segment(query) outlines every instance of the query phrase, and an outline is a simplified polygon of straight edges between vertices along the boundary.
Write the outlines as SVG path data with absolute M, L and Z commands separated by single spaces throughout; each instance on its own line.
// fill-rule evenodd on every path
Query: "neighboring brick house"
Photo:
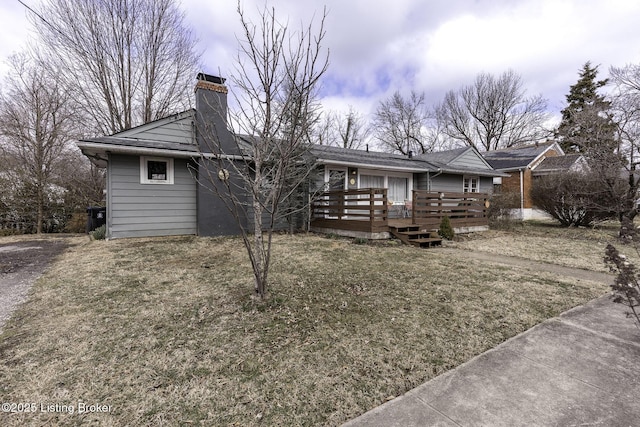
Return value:
M 482 154 L 487 161 L 496 171 L 510 173 L 510 177 L 502 177 L 500 191 L 504 193 L 511 193 L 516 195 L 517 202 L 514 208 L 514 215 L 523 220 L 547 217 L 545 213 L 536 209 L 532 202 L 530 195 L 532 183 L 537 170 L 549 172 L 555 166 L 550 164 L 548 169 L 544 165 L 545 159 L 560 156 L 564 156 L 564 152 L 556 142 L 542 143 L 486 152 Z

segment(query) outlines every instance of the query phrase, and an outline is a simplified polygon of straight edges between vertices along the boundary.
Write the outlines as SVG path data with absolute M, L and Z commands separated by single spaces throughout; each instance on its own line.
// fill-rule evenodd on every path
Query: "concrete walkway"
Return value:
M 464 364 L 345 424 L 349 427 L 376 426 L 622 426 L 640 426 L 640 330 L 630 318 L 626 318 L 624 305 L 611 303 L 610 296 L 605 296 L 544 322 Z

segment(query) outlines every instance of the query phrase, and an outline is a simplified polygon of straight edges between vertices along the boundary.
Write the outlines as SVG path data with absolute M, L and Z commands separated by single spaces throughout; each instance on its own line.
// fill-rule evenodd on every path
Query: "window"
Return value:
M 409 197 L 409 193 L 408 180 L 407 178 L 388 176 L 388 199 L 396 203 L 404 203 Z
M 381 188 L 379 189 L 385 188 L 384 181 L 384 176 L 372 175 L 364 175 L 364 174 L 360 176 L 360 188 Z
M 174 178 L 173 159 L 168 158 L 140 157 L 140 180 L 141 184 L 174 184 Z
M 329 170 L 329 178 L 328 185 L 330 190 L 345 190 L 345 185 L 346 171 L 344 170 Z
M 493 180 L 493 193 L 498 194 L 500 194 L 502 190 L 502 177 L 494 177 Z
M 479 178 L 477 177 L 469 177 L 465 176 L 464 178 L 463 176 L 463 192 L 466 193 L 475 193 L 479 192 Z

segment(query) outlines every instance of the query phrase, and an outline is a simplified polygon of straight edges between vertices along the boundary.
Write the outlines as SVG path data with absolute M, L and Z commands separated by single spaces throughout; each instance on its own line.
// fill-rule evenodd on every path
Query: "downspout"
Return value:
M 429 172 L 427 172 L 427 191 L 431 191 L 432 189 L 432 185 L 431 180 L 436 177 L 443 173 L 443 171 L 442 169 L 438 169 L 438 172 L 430 177 Z
M 524 220 L 524 178 L 523 169 L 520 169 L 520 197 L 521 201 L 520 205 L 521 213 L 521 220 Z
M 106 239 L 109 240 L 113 237 L 112 234 L 112 223 L 113 213 L 112 208 L 113 206 L 111 198 L 112 196 L 112 168 L 107 166 L 106 183 L 106 191 L 107 193 L 105 198 L 106 206 Z M 112 165 L 112 156 L 110 152 L 107 152 L 107 163 Z

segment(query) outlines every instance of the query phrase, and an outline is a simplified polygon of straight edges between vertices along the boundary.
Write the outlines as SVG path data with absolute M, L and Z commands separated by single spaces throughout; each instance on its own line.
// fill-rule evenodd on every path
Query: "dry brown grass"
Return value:
M 276 237 L 270 296 L 266 303 L 251 299 L 251 273 L 238 238 L 169 238 L 98 241 L 78 240 L 34 287 L 31 298 L 13 317 L 0 339 L 0 395 L 2 401 L 76 405 L 78 401 L 111 405 L 109 414 L 45 413 L 0 415 L 1 425 L 77 425 L 93 422 L 105 425 L 337 425 L 410 389 L 550 317 L 607 292 L 607 285 L 526 272 L 438 254 L 438 250 L 425 250 L 396 245 L 356 245 L 347 240 L 302 235 Z M 483 244 L 480 238 L 462 244 Z
M 614 242 L 616 234 L 619 230 L 619 223 L 605 223 L 596 228 L 569 228 L 561 227 L 553 223 L 539 222 L 529 222 L 508 231 L 500 230 L 492 230 L 486 233 L 482 233 L 476 238 L 467 239 L 460 242 L 455 242 L 452 246 L 457 248 L 481 251 L 501 255 L 512 256 L 570 267 L 603 272 L 609 272 L 603 262 L 604 253 L 607 243 Z M 639 255 L 634 251 L 628 250 L 628 255 L 637 259 Z

